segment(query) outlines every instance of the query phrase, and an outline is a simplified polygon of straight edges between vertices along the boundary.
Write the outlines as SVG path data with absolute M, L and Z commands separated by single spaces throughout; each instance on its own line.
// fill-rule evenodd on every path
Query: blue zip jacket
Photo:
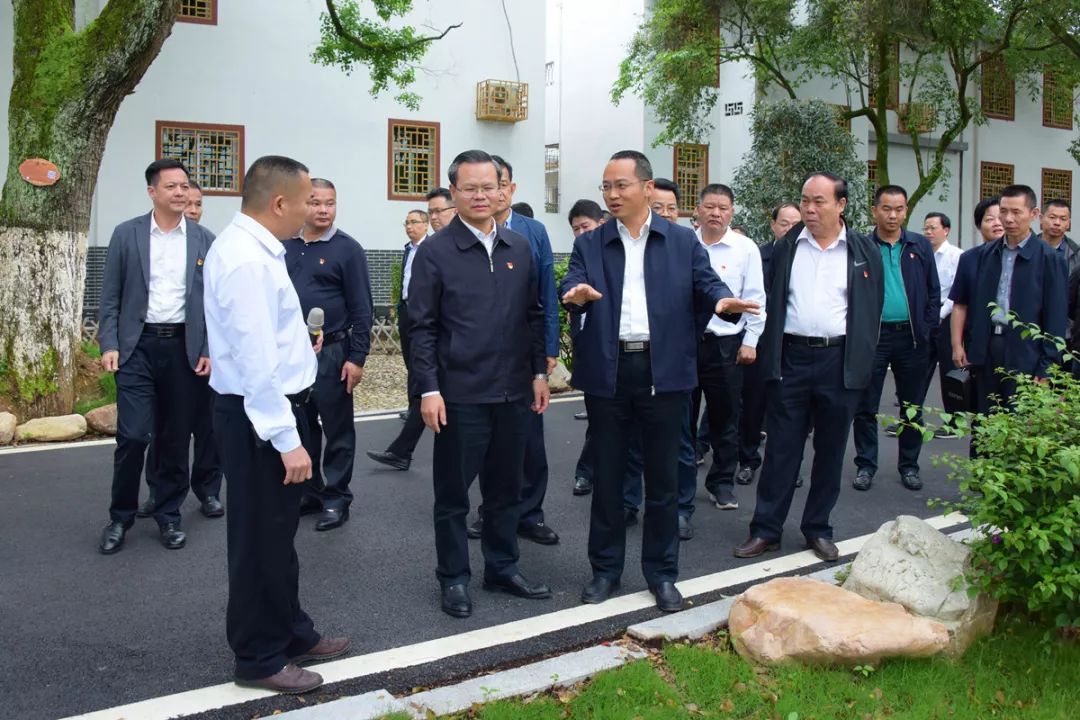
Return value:
M 518 213 L 511 212 L 506 227 L 526 237 L 529 241 L 538 275 L 538 285 L 539 297 L 544 313 L 544 334 L 545 352 L 547 357 L 558 357 L 560 329 L 559 316 L 559 300 L 556 290 L 554 270 L 554 258 L 549 237 L 545 227 L 541 222 Z
M 900 265 L 915 345 L 924 345 L 928 343 L 931 335 L 938 327 L 941 302 L 940 287 L 932 246 L 926 236 L 903 229 L 899 243 L 904 247 L 900 259 Z M 870 236 L 876 247 L 882 244 L 875 229 Z

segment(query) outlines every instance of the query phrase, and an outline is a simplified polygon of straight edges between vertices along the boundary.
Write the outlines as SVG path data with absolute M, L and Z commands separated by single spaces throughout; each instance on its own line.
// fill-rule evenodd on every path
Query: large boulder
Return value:
M 16 416 L 9 412 L 0 412 L 0 445 L 6 445 L 12 443 L 17 425 L 17 420 Z
M 791 577 L 775 579 L 752 587 L 736 599 L 729 614 L 729 630 L 736 650 L 746 659 L 762 664 L 799 663 L 817 665 L 854 665 L 872 663 L 886 657 L 926 657 L 946 651 L 950 636 L 943 624 L 911 615 L 898 604 L 875 602 L 831 584 L 807 578 Z
M 115 436 L 117 432 L 117 405 L 113 403 L 92 410 L 86 413 L 85 417 L 87 424 L 91 430 L 97 433 L 106 435 Z
M 86 434 L 87 428 L 87 423 L 83 415 L 73 414 L 71 415 L 40 418 L 29 421 L 16 427 L 15 439 L 19 442 L 46 442 L 65 441 L 77 439 Z
M 899 516 L 896 520 L 885 523 L 865 544 L 855 560 L 843 587 L 868 599 L 899 604 L 916 615 L 938 621 L 948 628 L 951 637 L 950 654 L 961 655 L 974 639 L 990 632 L 993 627 L 997 609 L 997 602 L 983 594 L 971 598 L 964 576 L 970 561 L 970 548 L 949 538 L 921 519 L 911 516 Z

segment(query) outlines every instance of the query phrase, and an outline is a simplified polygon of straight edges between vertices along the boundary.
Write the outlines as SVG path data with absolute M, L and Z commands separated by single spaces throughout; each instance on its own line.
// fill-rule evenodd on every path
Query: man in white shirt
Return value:
M 226 622 L 227 637 L 236 657 L 235 683 L 289 694 L 307 692 L 322 684 L 322 676 L 298 667 L 304 663 L 329 659 L 348 652 L 349 639 L 321 637 L 300 605 L 298 593 L 299 567 L 294 542 L 299 518 L 302 483 L 312 477 L 312 462 L 301 441 L 309 430 L 306 407 L 316 378 L 317 362 L 298 297 L 288 273 L 282 241 L 296 236 L 305 220 L 312 187 L 307 168 L 293 159 L 268 155 L 255 161 L 246 173 L 241 210 L 218 237 L 206 261 L 206 322 L 214 371 L 210 383 L 215 392 L 214 423 L 221 447 L 229 494 L 227 540 L 229 591 Z
M 962 250 L 948 241 L 951 228 L 951 220 L 946 214 L 938 212 L 932 212 L 927 214 L 924 220 L 923 233 L 931 242 L 940 285 L 941 297 L 940 321 L 938 329 L 931 337 L 929 347 L 929 362 L 926 378 L 928 390 L 936 368 L 938 370 L 943 406 L 945 402 L 944 391 L 944 376 L 953 369 L 950 325 L 953 302 L 948 296 L 955 278 Z M 937 437 L 953 437 L 947 428 L 939 428 L 934 432 Z

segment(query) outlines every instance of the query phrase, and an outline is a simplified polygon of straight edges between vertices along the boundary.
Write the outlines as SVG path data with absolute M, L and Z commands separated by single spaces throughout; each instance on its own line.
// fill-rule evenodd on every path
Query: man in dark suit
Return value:
M 733 551 L 736 557 L 751 558 L 778 548 L 796 486 L 808 433 L 813 430 L 814 456 L 810 488 L 800 527 L 809 547 L 821 559 L 831 563 L 839 558 L 829 517 L 839 495 L 844 454 L 856 404 L 862 392 L 870 384 L 880 322 L 883 296 L 882 256 L 869 239 L 848 226 L 842 214 L 847 205 L 847 181 L 831 173 L 812 173 L 803 184 L 800 206 L 803 223 L 795 226 L 775 247 L 769 271 L 766 327 L 758 347 L 766 383 L 770 383 L 766 424 L 773 442 L 767 443 L 749 539 Z
M 99 340 L 104 370 L 116 373 L 117 395 L 117 445 L 114 458 L 110 519 L 101 535 L 99 550 L 106 555 L 119 551 L 137 513 L 140 480 L 147 448 L 152 440 L 157 450 L 154 517 L 158 521 L 161 544 L 170 550 L 184 547 L 187 537 L 180 528 L 180 509 L 188 487 L 188 449 L 197 376 L 203 378 L 211 373 L 203 309 L 202 265 L 214 235 L 184 217 L 189 185 L 188 173 L 180 161 L 164 159 L 150 164 L 145 173 L 153 212 L 119 224 L 113 233 L 105 263 L 99 319 Z
M 643 574 L 660 610 L 670 612 L 682 609 L 683 599 L 677 588 L 679 543 L 678 492 L 679 453 L 692 390 L 696 385 L 697 341 L 713 313 L 735 321 L 743 311 L 757 311 L 757 305 L 732 298 L 730 291 L 711 268 L 708 257 L 691 230 L 670 223 L 649 210 L 654 177 L 650 163 L 642 153 L 628 150 L 615 153 L 604 170 L 601 190 L 615 219 L 577 238 L 561 288 L 566 309 L 586 313 L 585 323 L 575 338 L 575 361 L 572 385 L 584 392 L 595 452 L 595 463 L 588 552 L 594 576 L 582 592 L 583 603 L 603 603 L 619 587 L 625 559 L 624 480 L 628 458 L 628 437 L 639 431 L 643 439 L 645 502 L 642 555 Z
M 921 412 L 927 388 L 926 376 L 931 338 L 938 325 L 940 306 L 940 285 L 932 247 L 928 239 L 903 227 L 907 214 L 907 193 L 901 186 L 885 185 L 875 191 L 872 211 L 876 225 L 870 237 L 882 256 L 884 275 L 884 294 L 881 323 L 871 382 L 862 397 L 853 422 L 853 435 L 856 451 L 855 463 L 857 470 L 853 485 L 856 490 L 868 491 L 878 468 L 878 440 L 879 424 L 876 417 L 887 371 L 891 366 L 896 386 L 896 394 L 905 418 L 907 407 L 917 411 L 910 421 L 921 424 Z M 898 429 L 898 472 L 904 488 L 914 491 L 922 489 L 918 461 L 922 443 L 922 433 L 904 423 Z
M 531 599 L 550 598 L 548 586 L 528 581 L 518 569 L 518 509 L 531 413 L 543 413 L 549 403 L 542 309 L 538 296 L 538 277 L 527 238 L 494 222 L 493 213 L 500 194 L 498 166 L 488 153 L 472 149 L 457 155 L 447 172 L 459 216 L 419 247 L 413 266 L 409 299 L 413 392 L 419 393 L 424 424 L 435 433 L 433 465 L 435 537 L 442 610 L 453 617 L 469 617 L 473 609 L 467 586 L 470 576 L 466 519 L 469 507 L 468 487 L 478 474 L 483 504 L 481 545 L 485 560 L 484 587 Z

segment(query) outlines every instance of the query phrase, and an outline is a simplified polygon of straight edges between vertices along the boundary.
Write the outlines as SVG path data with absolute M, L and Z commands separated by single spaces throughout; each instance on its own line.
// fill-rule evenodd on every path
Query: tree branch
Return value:
M 463 23 L 457 23 L 447 27 L 440 35 L 419 37 L 407 43 L 391 45 L 373 45 L 347 30 L 340 19 L 334 0 L 325 0 L 327 11 L 334 29 L 339 37 L 360 49 L 370 52 L 394 52 L 407 50 L 422 45 L 439 40 L 445 37 L 451 30 L 462 27 Z

